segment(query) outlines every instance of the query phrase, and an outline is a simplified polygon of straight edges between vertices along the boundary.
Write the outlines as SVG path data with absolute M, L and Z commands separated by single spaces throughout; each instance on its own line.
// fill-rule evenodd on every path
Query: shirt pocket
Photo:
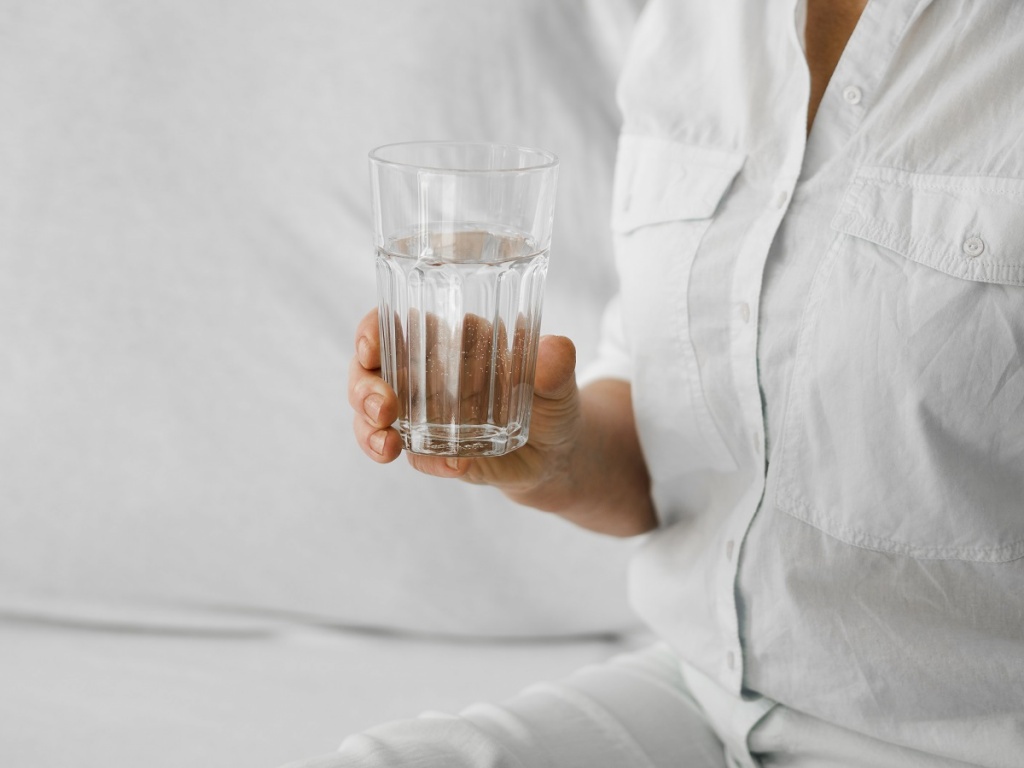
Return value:
M 851 545 L 917 558 L 999 563 L 1024 556 L 1024 179 L 924 175 L 886 168 L 862 168 L 857 172 L 832 223 L 836 235 L 813 284 L 801 329 L 782 440 L 776 505 L 784 511 Z
M 624 135 L 620 140 L 614 183 L 612 227 L 615 234 L 622 314 L 633 366 L 632 395 L 638 426 L 653 477 L 668 479 L 703 468 L 728 473 L 736 468 L 735 461 L 719 431 L 703 394 L 700 371 L 690 334 L 688 294 L 691 268 L 703 237 L 744 159 L 741 154 L 650 137 Z

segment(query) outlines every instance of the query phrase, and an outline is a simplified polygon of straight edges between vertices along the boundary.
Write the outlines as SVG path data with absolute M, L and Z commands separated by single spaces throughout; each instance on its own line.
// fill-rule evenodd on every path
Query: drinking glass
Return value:
M 500 144 L 453 142 L 414 142 L 381 146 L 370 153 L 382 374 L 399 398 L 397 427 L 407 451 L 425 454 L 472 457 L 501 455 L 524 445 L 528 436 L 544 289 L 552 229 L 558 158 L 542 150 Z

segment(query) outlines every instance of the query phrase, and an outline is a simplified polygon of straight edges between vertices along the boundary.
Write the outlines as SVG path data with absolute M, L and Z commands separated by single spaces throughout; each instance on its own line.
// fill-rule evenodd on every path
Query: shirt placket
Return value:
M 719 618 L 725 642 L 722 679 L 737 693 L 743 688 L 743 658 L 736 600 L 736 587 L 741 549 L 762 498 L 765 482 L 765 415 L 762 407 L 757 370 L 757 319 L 759 311 L 761 279 L 772 242 L 786 212 L 797 182 L 808 178 L 840 153 L 860 126 L 871 100 L 909 23 L 930 0 L 908 2 L 896 7 L 874 0 L 866 8 L 829 83 L 818 110 L 812 132 L 804 143 L 803 110 L 793 116 L 795 122 L 782 128 L 790 138 L 774 186 L 765 193 L 762 211 L 751 230 L 738 257 L 733 283 L 740 320 L 732 344 L 734 379 L 758 472 L 729 523 L 724 542 L 720 583 Z M 802 49 L 795 24 L 791 44 Z
M 932 0 L 898 3 L 871 0 L 865 9 L 831 77 L 818 109 L 807 144 L 801 175 L 802 179 L 811 178 L 841 153 L 859 128 L 870 105 L 875 101 L 877 92 L 894 54 L 910 23 Z
M 734 694 L 742 691 L 743 657 L 735 590 L 742 545 L 763 493 L 765 480 L 765 427 L 757 371 L 757 333 L 762 275 L 772 242 L 788 207 L 799 176 L 805 143 L 804 112 L 798 108 L 782 110 L 791 118 L 786 124 L 780 125 L 779 144 L 783 148 L 772 181 L 761 191 L 759 210 L 739 250 L 733 275 L 730 348 L 732 375 L 741 412 L 745 445 L 741 447 L 748 458 L 742 464 L 749 469 L 751 479 L 724 530 L 716 578 L 718 620 L 724 643 L 720 678 Z M 788 44 L 795 53 L 795 61 L 802 61 L 802 50 L 794 23 L 787 23 Z M 780 19 L 795 19 L 795 0 L 781 2 Z M 794 95 L 795 102 L 806 101 L 810 79 L 804 74 L 803 95 Z M 799 79 L 799 73 L 788 72 L 781 76 Z

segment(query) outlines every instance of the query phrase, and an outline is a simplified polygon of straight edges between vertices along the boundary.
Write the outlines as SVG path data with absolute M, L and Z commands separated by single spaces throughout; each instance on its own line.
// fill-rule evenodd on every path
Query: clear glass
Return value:
M 555 196 L 557 159 L 546 151 L 482 143 L 426 142 L 390 145 L 376 149 L 370 156 L 383 377 L 399 395 L 398 428 L 405 448 L 416 453 L 451 456 L 497 456 L 521 447 L 528 438 L 534 378 Z

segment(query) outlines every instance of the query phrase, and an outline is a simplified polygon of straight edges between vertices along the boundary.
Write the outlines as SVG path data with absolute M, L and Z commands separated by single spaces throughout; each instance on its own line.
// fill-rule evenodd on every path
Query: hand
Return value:
M 529 440 L 522 448 L 503 456 L 487 458 L 461 458 L 407 454 L 410 464 L 423 473 L 496 486 L 514 501 L 556 514 L 582 527 L 614 536 L 633 536 L 656 528 L 657 519 L 650 496 L 650 483 L 633 416 L 629 382 L 613 379 L 595 381 L 581 393 L 575 384 L 575 347 L 568 338 L 546 335 L 539 342 Z M 349 369 L 348 398 L 355 411 L 354 432 L 362 451 L 379 463 L 393 462 L 402 452 L 401 438 L 393 426 L 399 410 L 397 397 L 381 376 L 377 314 L 374 310 L 362 319 L 356 333 L 356 354 Z
M 581 429 L 580 400 L 574 377 L 575 348 L 571 341 L 563 337 L 548 336 L 541 339 L 537 364 L 529 442 L 520 449 L 500 457 L 474 459 L 407 454 L 410 464 L 419 471 L 441 477 L 457 478 L 498 487 L 513 499 L 541 508 L 554 508 L 571 483 L 568 474 L 570 452 L 578 441 Z M 373 460 L 382 463 L 394 461 L 402 451 L 401 439 L 393 424 L 398 417 L 399 405 L 394 392 L 381 376 L 377 313 L 373 310 L 363 318 L 356 331 L 356 354 L 350 366 L 348 389 L 349 401 L 355 411 L 354 432 L 360 447 Z

